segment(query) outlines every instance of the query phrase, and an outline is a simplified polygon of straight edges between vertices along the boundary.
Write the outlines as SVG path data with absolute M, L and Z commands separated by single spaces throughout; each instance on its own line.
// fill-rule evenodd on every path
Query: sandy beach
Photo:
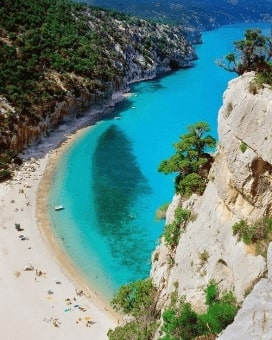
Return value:
M 90 117 L 86 116 L 75 120 L 67 121 L 40 142 L 24 151 L 21 156 L 24 160 L 23 164 L 11 180 L 0 184 L 0 299 L 1 303 L 0 318 L 1 338 L 11 340 L 19 338 L 22 340 L 45 339 L 96 339 L 100 340 L 107 339 L 107 331 L 118 324 L 118 315 L 114 314 L 106 304 L 83 282 L 73 266 L 59 248 L 54 239 L 47 220 L 46 207 L 46 199 L 53 169 L 63 149 L 68 146 L 82 131 L 81 127 L 87 124 Z

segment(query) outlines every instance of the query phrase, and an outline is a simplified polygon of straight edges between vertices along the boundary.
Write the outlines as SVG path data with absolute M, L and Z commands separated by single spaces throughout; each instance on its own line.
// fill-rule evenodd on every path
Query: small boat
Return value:
M 64 209 L 63 205 L 57 205 L 59 206 L 55 206 L 55 210 L 58 211 L 63 210 Z

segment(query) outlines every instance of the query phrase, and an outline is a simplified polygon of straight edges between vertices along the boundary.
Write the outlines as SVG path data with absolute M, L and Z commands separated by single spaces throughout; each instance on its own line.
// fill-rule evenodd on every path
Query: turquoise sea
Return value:
M 157 244 L 163 229 L 163 222 L 155 220 L 155 213 L 158 207 L 171 200 L 173 195 L 173 177 L 158 173 L 157 168 L 161 161 L 174 153 L 173 144 L 186 130 L 187 126 L 202 120 L 207 121 L 211 127 L 213 136 L 217 137 L 217 114 L 222 102 L 222 97 L 228 81 L 236 75 L 228 72 L 215 65 L 215 59 L 221 59 L 232 50 L 232 41 L 243 39 L 243 33 L 246 28 L 256 27 L 269 28 L 268 24 L 242 24 L 222 27 L 216 30 L 203 33 L 203 44 L 196 47 L 199 58 L 191 69 L 186 69 L 149 81 L 139 83 L 131 86 L 131 96 L 117 105 L 113 113 L 106 119 L 89 128 L 66 152 L 58 164 L 49 195 L 48 212 L 56 238 L 79 270 L 99 294 L 109 301 L 119 286 L 132 281 L 149 276 L 151 254 Z M 62 203 L 66 209 L 56 212 L 53 207 Z

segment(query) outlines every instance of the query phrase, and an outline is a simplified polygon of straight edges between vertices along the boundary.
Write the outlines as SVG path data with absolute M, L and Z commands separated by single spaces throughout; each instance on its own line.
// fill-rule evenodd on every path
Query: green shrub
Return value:
M 224 329 L 231 323 L 232 323 L 236 314 L 238 310 L 237 302 L 232 292 L 230 291 L 226 293 L 219 299 L 219 293 L 216 285 L 213 280 L 209 285 L 206 290 L 206 302 L 209 306 L 206 314 L 201 316 L 202 321 L 207 325 L 211 333 L 216 334 L 220 333 Z
M 190 216 L 191 212 L 187 210 L 181 208 L 177 208 L 175 212 L 175 219 L 172 223 L 165 225 L 164 231 L 162 237 L 163 235 L 166 244 L 171 247 L 176 247 L 178 244 L 181 232 L 181 224 L 187 222 Z
M 201 316 L 200 318 L 204 324 L 208 325 L 209 330 L 213 334 L 218 334 L 224 329 L 231 323 L 232 323 L 237 312 L 237 306 L 235 305 L 230 304 L 223 301 L 219 301 L 209 306 L 207 313 Z
M 205 290 L 206 296 L 206 302 L 208 306 L 206 313 L 199 314 L 193 310 L 191 304 L 185 301 L 185 297 L 178 298 L 177 291 L 172 293 L 170 306 L 164 312 L 162 316 L 163 322 L 161 329 L 162 336 L 159 340 L 189 340 L 199 336 L 205 335 L 211 338 L 216 334 L 218 334 L 229 324 L 233 321 L 238 309 L 237 303 L 235 298 L 231 292 L 227 292 L 220 299 L 218 288 L 215 282 L 212 280 Z M 156 295 L 157 293 L 150 279 L 146 279 L 132 283 L 122 287 L 113 300 L 113 305 L 116 310 L 126 312 L 135 317 L 134 320 L 127 323 L 123 326 L 118 327 L 113 330 L 109 330 L 108 335 L 110 340 L 152 340 L 158 325 L 156 321 L 159 315 L 155 312 Z M 179 283 L 175 283 L 176 289 Z
M 114 329 L 110 329 L 107 334 L 109 339 L 110 340 L 149 340 L 153 339 L 154 332 L 155 332 L 158 326 L 156 322 L 152 322 L 144 327 L 142 323 L 135 321 L 134 321 L 126 323 L 124 326 L 119 326 Z
M 191 211 L 189 210 L 187 210 L 179 207 L 177 208 L 176 208 L 174 216 L 175 218 L 175 222 L 178 224 L 180 224 L 188 220 L 191 215 Z
M 166 310 L 163 314 L 163 325 L 162 330 L 166 335 L 159 339 L 164 340 L 178 340 L 180 339 L 185 340 L 189 340 L 199 335 L 199 330 L 201 321 L 199 319 L 197 313 L 193 311 L 190 303 L 185 303 L 181 301 L 179 306 L 176 310 L 175 308 Z
M 227 105 L 227 117 L 229 117 L 233 109 L 233 105 L 232 102 L 228 102 Z
M 201 252 L 199 257 L 201 261 L 201 265 L 203 265 L 207 262 L 209 258 L 209 254 L 207 250 L 204 250 L 202 253 Z
M 176 246 L 177 246 L 179 239 L 181 231 L 180 229 L 180 225 L 175 222 L 172 223 L 168 224 L 166 224 L 164 229 L 163 236 L 166 244 L 171 247 Z
M 268 66 L 267 70 L 265 70 L 258 72 L 257 73 L 255 78 L 257 83 L 258 83 L 259 89 L 264 84 L 272 85 L 272 66 L 271 62 L 267 64 L 269 65 Z
M 193 311 L 190 303 L 186 303 L 184 297 L 179 300 L 174 307 L 173 303 L 163 314 L 163 325 L 161 329 L 164 335 L 159 340 L 187 340 L 200 336 L 207 335 L 211 336 L 220 333 L 228 325 L 233 322 L 233 321 L 238 309 L 237 302 L 231 291 L 226 293 L 220 299 L 218 288 L 214 281 L 211 281 L 205 290 L 206 294 L 206 303 L 208 306 L 206 313 L 202 314 L 198 314 L 194 311 Z
M 268 217 L 263 217 L 254 223 L 250 225 L 244 219 L 234 224 L 232 228 L 233 230 L 233 234 L 237 236 L 239 241 L 241 240 L 247 245 L 251 244 L 255 245 L 256 253 L 265 256 L 268 245 L 272 239 L 272 218 Z
M 110 340 L 120 340 L 124 339 L 147 340 L 152 339 L 155 331 L 157 327 L 156 320 L 158 316 L 158 312 L 156 310 L 156 300 L 157 290 L 151 279 L 147 279 L 143 280 L 139 280 L 120 287 L 120 288 L 112 300 L 111 304 L 116 311 L 128 314 L 134 317 L 133 321 L 128 323 L 113 330 L 109 330 L 108 335 Z
M 247 149 L 247 144 L 243 142 L 240 144 L 240 149 L 242 152 L 243 154 Z
M 214 148 L 216 144 L 216 140 L 211 136 L 206 134 L 211 130 L 206 122 L 199 122 L 188 127 L 188 133 L 180 136 L 180 141 L 174 144 L 176 151 L 176 153 L 167 160 L 163 160 L 160 165 L 158 171 L 166 174 L 173 173 L 177 173 L 177 176 L 175 180 L 175 189 L 177 193 L 187 197 L 193 193 L 202 194 L 205 188 L 209 170 L 213 160 L 212 156 L 207 153 L 207 150 L 210 150 Z M 202 171 L 204 167 L 206 171 Z
M 253 226 L 250 226 L 245 220 L 241 220 L 233 225 L 232 230 L 233 228 L 233 234 L 238 236 L 238 240 L 244 240 L 242 241 L 246 244 L 250 244 L 252 241 L 254 233 Z
M 215 281 L 212 280 L 205 290 L 206 296 L 206 302 L 204 302 L 208 305 L 210 305 L 217 301 L 218 301 L 219 293 L 218 288 L 215 282 Z
M 176 187 L 176 191 L 182 195 L 186 197 L 190 197 L 193 193 L 196 193 L 200 195 L 204 192 L 206 185 L 206 180 L 198 174 L 196 173 L 192 173 L 187 175 L 181 179 L 180 177 L 177 177 Z
M 151 279 L 147 279 L 143 280 L 140 280 L 121 286 L 117 293 L 112 300 L 111 304 L 115 310 L 123 312 L 131 315 L 135 317 L 141 316 L 141 314 L 145 312 L 147 308 L 149 308 L 153 305 L 154 301 L 154 296 L 156 292 L 156 288 L 153 284 Z

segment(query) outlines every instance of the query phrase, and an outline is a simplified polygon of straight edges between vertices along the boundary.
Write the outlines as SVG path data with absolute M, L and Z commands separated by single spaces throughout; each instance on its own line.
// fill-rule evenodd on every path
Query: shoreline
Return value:
M 41 233 L 44 238 L 46 243 L 48 243 L 49 250 L 51 250 L 59 263 L 61 264 L 66 275 L 71 278 L 71 279 L 78 288 L 76 288 L 80 291 L 82 290 L 87 297 L 94 300 L 97 305 L 101 307 L 114 318 L 115 321 L 119 321 L 120 315 L 114 311 L 107 301 L 99 294 L 96 291 L 92 285 L 84 279 L 77 267 L 58 243 L 54 235 L 52 227 L 50 224 L 47 211 L 48 195 L 50 187 L 52 183 L 52 178 L 58 161 L 69 146 L 79 137 L 84 133 L 86 129 L 93 128 L 90 126 L 81 128 L 71 135 L 58 147 L 51 153 L 47 162 L 46 168 L 38 188 L 37 199 L 36 204 L 37 220 Z
M 46 340 L 53 338 L 57 340 L 91 339 L 96 338 L 100 340 L 107 339 L 107 331 L 118 326 L 122 317 L 113 310 L 95 291 L 85 280 L 58 244 L 48 222 L 47 210 L 45 208 L 49 188 L 56 163 L 64 150 L 89 127 L 102 120 L 107 116 L 116 103 L 127 97 L 131 94 L 119 92 L 112 96 L 112 101 L 103 106 L 88 110 L 78 118 L 68 118 L 46 137 L 42 138 L 38 143 L 29 147 L 20 154 L 23 163 L 10 180 L 0 183 L 0 259 L 0 297 L 2 304 L 0 315 L 1 332 L 3 337 L 10 340 L 17 339 L 19 330 L 21 340 L 37 339 Z

